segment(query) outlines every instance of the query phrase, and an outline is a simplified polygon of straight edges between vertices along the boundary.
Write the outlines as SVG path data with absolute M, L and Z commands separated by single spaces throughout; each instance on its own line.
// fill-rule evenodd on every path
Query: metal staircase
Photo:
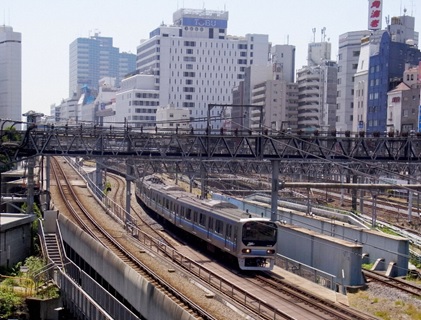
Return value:
M 45 246 L 47 250 L 47 254 L 50 261 L 54 263 L 57 267 L 62 268 L 64 264 L 63 261 L 57 237 L 58 236 L 54 233 L 50 233 L 44 235 Z

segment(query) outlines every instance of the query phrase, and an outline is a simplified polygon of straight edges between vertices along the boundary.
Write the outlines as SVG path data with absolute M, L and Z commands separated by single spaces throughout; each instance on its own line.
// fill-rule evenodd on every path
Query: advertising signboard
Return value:
M 368 17 L 368 29 L 371 30 L 380 30 L 382 26 L 382 4 L 383 0 L 369 0 Z

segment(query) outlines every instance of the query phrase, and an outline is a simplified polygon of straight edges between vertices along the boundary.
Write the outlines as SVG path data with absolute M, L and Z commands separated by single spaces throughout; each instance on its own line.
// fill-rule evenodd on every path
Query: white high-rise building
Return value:
M 22 117 L 22 93 L 21 50 L 21 33 L 14 32 L 12 27 L 2 25 L 4 26 L 0 26 L 0 120 L 8 119 L 20 121 Z
M 219 104 L 223 105 L 232 104 L 232 93 L 244 76 L 245 67 L 253 65 L 267 65 L 270 57 L 270 44 L 268 40 L 268 35 L 254 34 L 248 34 L 244 37 L 227 36 L 228 12 L 206 10 L 180 9 L 174 13 L 172 26 L 162 25 L 150 33 L 150 38 L 140 44 L 137 48 L 137 69 L 141 72 L 152 72 L 155 78 L 155 87 L 159 92 L 159 106 L 165 106 L 171 104 L 178 108 L 189 108 L 192 127 L 204 130 L 207 124 L 208 104 Z M 221 108 L 215 106 L 210 113 L 211 119 L 210 124 L 212 129 L 218 129 L 222 126 L 229 127 L 229 111 L 224 115 Z
M 358 68 L 358 64 L 361 48 L 361 39 L 366 36 L 370 35 L 370 31 L 363 30 L 365 31 L 354 31 L 345 33 L 339 36 L 338 65 L 337 94 L 336 126 L 336 130 L 344 132 L 345 131 L 351 131 L 353 123 L 354 95 L 355 74 L 356 74 Z
M 135 128 L 139 128 L 156 127 L 156 111 L 159 106 L 159 93 L 155 87 L 155 77 L 150 74 L 140 74 L 136 73 L 122 80 L 120 90 L 116 93 L 115 116 L 115 125 L 118 126 L 129 125 Z
M 293 83 L 295 78 L 295 50 L 296 52 L 295 46 L 291 45 L 274 45 L 271 49 L 272 60 L 272 64 L 276 65 L 276 66 L 281 68 L 282 75 L 282 79 L 289 83 Z
M 298 97 L 298 116 L 297 125 L 299 130 L 331 130 L 335 129 L 336 113 L 337 81 L 337 72 L 338 70 L 336 62 L 330 61 L 331 47 L 330 43 L 326 42 L 316 43 L 314 42 L 309 44 L 308 55 L 308 65 L 302 68 L 297 71 Z

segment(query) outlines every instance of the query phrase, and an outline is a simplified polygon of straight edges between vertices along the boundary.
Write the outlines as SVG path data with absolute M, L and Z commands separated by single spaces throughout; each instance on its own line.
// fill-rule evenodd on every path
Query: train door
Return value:
M 173 222 L 176 226 L 177 222 L 176 219 L 178 211 L 179 205 L 174 202 L 173 203 Z
M 231 252 L 233 249 L 232 232 L 232 225 L 230 224 L 226 224 L 225 227 L 225 248 L 229 249 Z
M 193 220 L 192 229 L 195 234 L 197 231 L 198 217 L 198 213 L 199 212 L 195 211 L 193 213 Z
M 199 214 L 199 229 L 201 237 L 204 237 L 205 233 L 207 233 L 206 230 L 206 215 L 202 212 L 200 213 Z
M 207 235 L 207 239 L 212 240 L 213 224 L 213 219 L 214 218 L 210 217 L 208 219 Z
M 192 217 L 191 208 L 186 208 L 186 217 L 185 215 L 186 221 L 186 227 L 190 226 L 191 228 L 191 223 Z
M 237 248 L 238 234 L 238 226 L 234 226 L 233 229 L 233 241 L 232 239 L 233 247 L 233 252 L 237 252 Z

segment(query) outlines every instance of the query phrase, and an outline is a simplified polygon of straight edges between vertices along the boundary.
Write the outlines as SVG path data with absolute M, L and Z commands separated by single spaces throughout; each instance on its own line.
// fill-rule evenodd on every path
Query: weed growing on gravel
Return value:
M 410 316 L 410 319 L 419 320 L 421 320 L 421 314 L 419 310 L 417 310 L 417 309 L 414 305 L 410 304 L 411 305 L 408 305 L 405 311 L 405 315 L 406 314 Z
M 385 311 L 377 311 L 375 312 L 375 316 L 376 316 L 384 320 L 392 320 L 392 319 L 389 312 Z

